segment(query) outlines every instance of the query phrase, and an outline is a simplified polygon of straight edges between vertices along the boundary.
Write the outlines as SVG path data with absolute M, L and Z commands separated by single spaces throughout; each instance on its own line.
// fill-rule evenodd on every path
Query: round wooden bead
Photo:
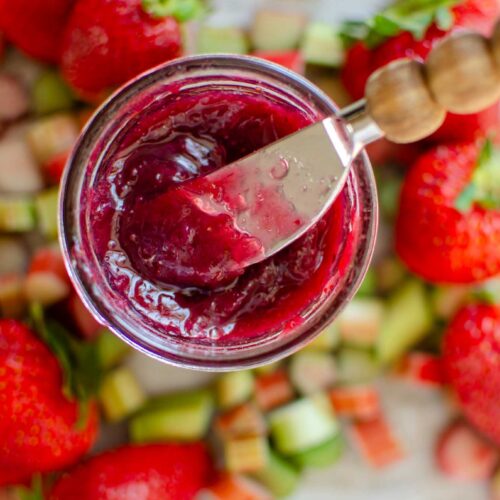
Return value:
M 475 33 L 453 35 L 445 39 L 434 48 L 429 55 L 426 62 L 426 72 L 430 88 L 435 98 L 446 110 L 458 114 L 469 114 L 479 112 L 492 105 L 500 98 L 500 75 L 494 60 L 488 41 L 480 35 Z
M 446 114 L 444 108 L 435 102 L 426 84 L 422 64 L 410 59 L 401 59 L 381 68 L 372 74 L 367 83 L 365 92 L 368 112 L 379 127 L 391 141 L 398 143 L 408 143 L 417 141 L 428 136 L 437 130 L 444 121 Z
M 494 31 L 491 41 L 491 48 L 494 60 L 496 64 L 497 68 L 497 71 L 500 67 L 500 22 L 498 22 Z

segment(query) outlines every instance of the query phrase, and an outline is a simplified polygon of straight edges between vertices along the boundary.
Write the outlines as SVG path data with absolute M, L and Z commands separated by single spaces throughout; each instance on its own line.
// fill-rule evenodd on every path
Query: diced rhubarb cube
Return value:
M 30 128 L 27 133 L 27 141 L 35 157 L 40 164 L 44 164 L 59 154 L 67 151 L 72 148 L 79 134 L 79 130 L 77 122 L 73 116 L 68 114 L 57 114 L 36 121 Z
M 217 399 L 219 406 L 224 409 L 230 408 L 240 404 L 250 399 L 254 389 L 254 377 L 252 372 L 248 370 L 225 373 L 219 376 L 215 384 Z
M 329 394 L 331 402 L 336 414 L 360 420 L 367 420 L 376 418 L 380 413 L 380 401 L 378 391 L 372 386 L 351 386 L 349 387 L 340 387 L 331 390 Z
M 440 358 L 431 354 L 420 352 L 412 352 L 403 357 L 396 367 L 396 374 L 405 379 L 418 384 L 438 386 L 444 384 L 444 375 L 442 369 Z
M 224 452 L 225 466 L 228 471 L 235 472 L 254 472 L 259 471 L 265 468 L 268 462 L 269 456 L 269 444 L 266 436 L 248 436 L 246 437 L 239 437 L 224 441 Z
M 346 344 L 363 347 L 370 347 L 374 345 L 380 333 L 384 314 L 384 305 L 380 300 L 374 299 L 362 299 L 356 298 L 344 309 L 337 319 L 337 323 L 342 341 Z
M 297 48 L 305 29 L 307 22 L 307 16 L 300 12 L 273 10 L 268 10 L 264 9 L 257 12 L 251 30 L 251 40 L 256 50 L 292 50 Z
M 302 55 L 300 51 L 294 51 L 257 51 L 253 53 L 254 56 L 278 64 L 287 68 L 295 72 L 300 74 L 304 74 L 305 70 L 305 63 Z
M 0 191 L 7 193 L 33 193 L 39 191 L 43 186 L 43 179 L 39 167 L 26 143 L 23 139 L 10 137 L 0 141 Z
M 196 495 L 195 500 L 272 500 L 272 496 L 266 489 L 256 482 L 241 475 L 237 474 L 232 474 L 226 473 L 221 476 L 210 486 L 202 490 Z
M 5 121 L 10 121 L 19 118 L 29 111 L 29 98 L 24 88 L 19 81 L 10 75 L 0 73 L 0 122 Z
M 383 468 L 401 460 L 405 456 L 402 447 L 384 418 L 381 414 L 379 417 L 373 420 L 365 421 L 358 421 L 352 424 L 352 433 L 355 444 L 368 464 L 375 468 Z
M 483 480 L 491 476 L 499 459 L 499 452 L 488 442 L 476 434 L 469 426 L 462 422 L 458 422 L 453 424 L 444 431 L 438 441 L 436 449 L 436 457 L 437 463 L 441 471 L 447 475 L 458 479 L 471 480 Z
M 287 374 L 285 370 L 277 370 L 279 371 L 257 377 L 255 381 L 255 399 L 258 405 L 262 410 L 267 411 L 289 402 L 294 396 L 294 391 Z
M 262 435 L 266 434 L 267 428 L 266 422 L 262 413 L 253 403 L 246 403 L 219 415 L 215 421 L 215 430 L 222 439 L 229 439 L 235 437 L 253 435 Z
M 69 279 L 64 264 L 62 256 L 58 248 L 54 246 L 40 249 L 35 254 L 31 262 L 25 282 L 25 294 L 29 301 L 40 303 L 42 305 L 50 305 L 60 301 L 67 297 L 71 291 Z
M 0 275 L 11 274 L 24 274 L 26 271 L 28 263 L 28 249 L 25 243 L 21 240 L 17 238 L 3 237 L 0 240 Z
M 68 302 L 68 309 L 79 331 L 84 338 L 89 339 L 95 338 L 99 334 L 103 327 L 97 321 L 88 310 L 75 292 L 70 298 Z

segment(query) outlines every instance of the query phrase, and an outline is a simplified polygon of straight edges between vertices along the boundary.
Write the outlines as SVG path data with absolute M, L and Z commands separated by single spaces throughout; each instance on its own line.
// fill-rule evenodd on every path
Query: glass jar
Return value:
M 377 228 L 377 203 L 374 176 L 367 156 L 364 152 L 356 160 L 343 193 L 343 220 L 338 221 L 342 237 L 329 275 L 314 298 L 302 308 L 298 314 L 261 335 L 244 338 L 174 335 L 163 329 L 161 321 L 155 321 L 152 315 L 145 316 L 137 304 L 111 285 L 107 275 L 106 266 L 93 247 L 92 220 L 96 215 L 89 210 L 89 195 L 95 187 L 104 158 L 123 130 L 167 93 L 182 101 L 183 92 L 222 89 L 251 92 L 287 103 L 313 119 L 337 113 L 338 109 L 332 101 L 309 81 L 279 66 L 248 56 L 208 55 L 180 59 L 153 69 L 130 82 L 111 97 L 97 112 L 85 128 L 68 164 L 62 184 L 60 208 L 60 235 L 65 261 L 72 280 L 80 297 L 96 319 L 133 347 L 158 360 L 182 367 L 202 370 L 223 371 L 255 367 L 278 360 L 298 350 L 312 340 L 330 323 L 353 296 L 362 281 L 372 256 Z

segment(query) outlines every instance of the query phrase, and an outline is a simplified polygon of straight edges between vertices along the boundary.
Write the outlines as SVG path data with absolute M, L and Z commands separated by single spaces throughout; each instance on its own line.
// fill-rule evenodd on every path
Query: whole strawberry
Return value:
M 8 40 L 30 56 L 52 63 L 58 63 L 60 58 L 62 37 L 66 22 L 75 0 L 0 0 L 0 29 Z
M 347 54 L 346 61 L 341 76 L 345 87 L 354 99 L 363 98 L 366 83 L 370 75 L 377 69 L 396 59 L 409 58 L 424 61 L 435 44 L 450 32 L 462 28 L 470 29 L 486 34 L 490 34 L 500 13 L 500 3 L 496 0 L 456 0 L 452 8 L 449 0 L 437 0 L 431 3 L 426 0 L 402 0 L 377 14 L 374 18 L 364 23 L 346 23 L 346 36 L 354 41 Z M 494 130 L 500 119 L 498 106 L 496 105 L 482 112 L 470 115 L 457 115 L 449 113 L 444 125 L 430 138 L 435 141 L 472 140 L 478 136 Z
M 80 408 L 77 401 L 70 401 L 63 391 L 63 378 L 61 369 L 56 358 L 46 346 L 23 324 L 14 320 L 0 320 L 0 485 L 13 484 L 29 479 L 34 472 L 48 472 L 72 465 L 89 450 L 95 440 L 97 429 L 97 415 L 95 406 L 91 404 L 82 429 L 78 427 L 78 421 Z
M 50 495 L 50 500 L 110 500 L 114 499 L 127 500 L 192 500 L 196 494 L 208 481 L 211 470 L 210 460 L 204 444 L 195 444 L 172 444 L 136 446 L 126 446 L 90 459 L 61 478 L 54 487 Z
M 461 407 L 465 415 L 476 428 L 500 446 L 500 406 L 499 402 L 500 388 L 500 307 L 496 305 L 470 305 L 461 309 L 450 324 L 444 337 L 443 354 L 443 365 L 447 379 L 456 392 Z
M 500 274 L 500 155 L 488 140 L 483 148 L 475 143 L 461 143 L 437 146 L 429 150 L 418 159 L 410 169 L 403 186 L 396 226 L 396 251 L 411 271 L 429 281 L 439 283 L 473 283 Z
M 183 21 L 197 12 L 196 2 L 164 2 L 160 0 L 78 0 L 67 25 L 63 43 L 62 66 L 63 75 L 76 91 L 89 98 L 98 98 L 116 86 L 152 67 L 177 57 L 181 54 L 181 31 L 176 16 Z M 184 4 L 195 5 L 190 9 L 181 9 Z M 169 9 L 168 4 L 179 6 Z

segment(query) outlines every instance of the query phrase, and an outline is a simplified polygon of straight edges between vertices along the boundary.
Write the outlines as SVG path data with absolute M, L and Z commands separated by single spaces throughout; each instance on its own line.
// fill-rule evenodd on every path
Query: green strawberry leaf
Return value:
M 356 41 L 362 41 L 370 48 L 376 47 L 388 38 L 395 36 L 402 32 L 410 32 L 417 40 L 423 38 L 428 28 L 434 23 L 440 28 L 446 31 L 453 27 L 453 13 L 450 9 L 464 0 L 400 0 L 384 9 L 373 17 L 364 22 L 356 21 L 348 21 L 342 25 L 341 34 L 344 40 L 348 45 Z
M 77 339 L 58 323 L 50 319 L 45 318 L 43 309 L 40 304 L 31 304 L 30 312 L 31 320 L 34 329 L 57 358 L 63 374 L 63 393 L 68 399 L 79 403 L 79 414 L 76 428 L 80 429 L 85 427 L 89 413 L 89 403 L 98 392 L 102 376 L 96 342 L 87 342 Z
M 470 182 L 464 189 L 455 201 L 455 208 L 462 212 L 467 212 L 477 205 L 487 210 L 500 210 L 500 151 L 494 148 L 493 143 L 487 139 L 479 155 L 478 161 Z
M 44 498 L 42 478 L 40 474 L 35 474 L 32 479 L 31 485 L 29 488 L 25 486 L 18 486 L 14 488 L 14 496 L 21 500 L 44 500 Z
M 206 13 L 206 8 L 202 0 L 142 0 L 142 6 L 145 12 L 156 18 L 163 18 L 169 16 L 173 17 L 180 22 L 184 22 L 201 17 Z

